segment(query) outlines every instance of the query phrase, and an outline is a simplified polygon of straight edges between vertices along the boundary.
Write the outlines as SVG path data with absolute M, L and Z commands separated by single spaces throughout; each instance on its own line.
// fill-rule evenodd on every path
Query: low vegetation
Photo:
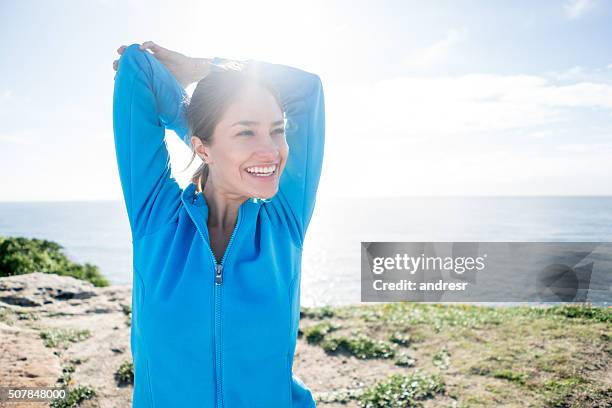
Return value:
M 69 344 L 84 340 L 91 337 L 91 332 L 88 330 L 71 329 L 52 329 L 42 330 L 40 334 L 45 346 L 53 348 L 58 347 L 63 348 L 67 348 Z
M 81 402 L 94 398 L 96 394 L 95 390 L 89 386 L 81 386 L 75 385 L 71 375 L 75 372 L 76 365 L 82 364 L 85 360 L 79 358 L 71 360 L 71 364 L 67 365 L 62 368 L 62 375 L 56 382 L 67 391 L 65 398 L 60 398 L 53 400 L 50 404 L 50 408 L 71 408 L 78 407 Z
M 63 247 L 55 242 L 43 239 L 19 237 L 10 237 L 0 236 L 0 277 L 25 274 L 35 272 L 50 273 L 74 277 L 78 279 L 86 280 L 99 287 L 109 286 L 109 282 L 100 272 L 98 267 L 89 263 L 81 265 L 70 260 L 63 252 Z
M 329 336 L 325 338 L 321 345 L 326 352 L 333 353 L 346 353 L 361 359 L 382 358 L 391 358 L 395 356 L 396 350 L 392 343 L 381 340 L 373 339 L 363 333 L 357 333 L 350 336 L 336 335 Z
M 77 387 L 67 389 L 67 394 L 65 398 L 53 400 L 50 404 L 50 408 L 71 408 L 78 407 L 81 402 L 94 398 L 96 394 L 95 390 L 90 386 L 75 386 Z
M 591 408 L 612 406 L 612 385 L 608 374 L 612 369 L 612 308 L 596 307 L 586 304 L 533 307 L 526 306 L 494 307 L 472 305 L 397 302 L 384 304 L 334 307 L 331 311 L 311 307 L 302 316 L 303 332 L 310 345 L 322 348 L 332 356 L 342 357 L 342 366 L 348 364 L 354 372 L 364 366 L 349 359 L 370 359 L 368 370 L 382 373 L 394 371 L 394 375 L 387 378 L 370 379 L 363 384 L 321 393 L 318 402 L 351 404 L 366 407 L 417 407 L 421 405 L 464 408 L 471 407 L 508 406 L 514 407 L 535 406 L 550 408 L 569 407 Z M 428 404 L 427 399 L 436 400 Z
M 422 406 L 422 401 L 445 391 L 445 384 L 439 376 L 418 372 L 405 375 L 397 374 L 392 375 L 387 379 L 378 383 L 372 387 L 365 390 L 359 398 L 360 405 L 365 408 L 387 408 L 410 407 L 418 407 Z
M 132 361 L 124 361 L 115 373 L 115 378 L 119 386 L 132 385 L 134 384 L 134 367 Z

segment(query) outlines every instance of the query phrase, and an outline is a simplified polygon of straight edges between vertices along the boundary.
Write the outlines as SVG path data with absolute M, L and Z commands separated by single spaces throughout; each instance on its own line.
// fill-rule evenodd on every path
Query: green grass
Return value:
M 86 400 L 93 398 L 96 394 L 93 388 L 89 386 L 73 386 L 74 382 L 72 376 L 76 369 L 74 364 L 81 364 L 84 360 L 80 358 L 71 359 L 71 363 L 62 368 L 62 375 L 56 382 L 66 390 L 66 397 L 62 399 L 55 399 L 50 404 L 50 408 L 71 408 L 80 406 L 80 403 Z
M 329 306 L 324 306 L 320 307 L 311 307 L 313 308 L 305 307 L 301 307 L 300 312 L 300 318 L 304 317 L 314 319 L 322 319 L 334 317 L 336 315 L 333 307 Z
M 50 404 L 50 408 L 74 408 L 78 407 L 81 402 L 94 398 L 96 394 L 95 390 L 89 386 L 79 386 L 67 390 L 66 398 L 53 400 Z
M 129 384 L 134 384 L 134 367 L 132 361 L 124 361 L 115 373 L 115 378 L 118 384 L 121 386 Z
M 340 328 L 339 326 L 334 324 L 327 320 L 308 327 L 303 330 L 303 334 L 309 344 L 316 344 L 321 342 L 325 337 L 329 333 Z
M 434 366 L 437 366 L 442 369 L 447 369 L 450 365 L 450 354 L 448 350 L 447 350 L 445 346 L 444 348 L 436 353 L 432 358 L 432 362 Z
M 39 316 L 36 313 L 27 311 L 17 310 L 16 309 L 15 313 L 18 319 L 21 320 L 39 320 Z
M 496 370 L 490 373 L 491 377 L 502 379 L 519 384 L 520 385 L 525 385 L 528 375 L 524 373 L 520 373 L 514 372 L 510 370 Z
M 125 316 L 125 322 L 126 326 L 130 327 L 131 326 L 132 314 L 131 305 L 129 305 L 121 304 L 122 310 Z
M 572 319 L 578 323 L 601 322 L 608 323 L 612 322 L 612 309 L 585 305 L 565 305 L 542 307 L 516 306 L 512 307 L 493 307 L 473 305 L 464 305 L 430 304 L 403 302 L 396 302 L 381 305 L 349 307 L 346 312 L 351 313 L 366 322 L 383 323 L 398 327 L 410 327 L 416 325 L 426 325 L 439 333 L 442 329 L 459 327 L 472 328 L 482 328 L 496 326 L 512 320 L 521 319 L 548 318 L 552 320 Z
M 394 331 L 389 337 L 389 341 L 396 344 L 408 347 L 411 341 L 410 335 L 405 334 L 399 331 Z
M 395 365 L 405 367 L 411 367 L 415 365 L 415 359 L 413 358 L 405 352 L 401 352 L 397 357 L 395 361 Z
M 75 366 L 73 365 L 67 365 L 62 368 L 62 374 L 60 378 L 58 379 L 58 383 L 64 386 L 68 386 L 71 385 L 72 381 L 72 375 L 75 371 Z
M 377 305 L 355 305 L 334 307 L 331 319 L 320 318 L 325 314 L 319 309 L 305 312 L 305 333 L 315 333 L 316 342 L 312 342 L 331 354 L 337 353 L 380 360 L 371 362 L 379 372 L 385 372 L 385 360 L 394 354 L 392 364 L 424 371 L 435 370 L 447 384 L 448 398 L 455 400 L 457 407 L 522 406 L 561 407 L 586 407 L 612 406 L 612 388 L 606 374 L 612 367 L 611 317 L 612 309 L 584 305 L 491 307 L 472 305 L 397 302 Z M 333 320 L 342 319 L 342 328 L 335 334 L 323 328 Z M 356 399 L 357 388 L 349 388 L 340 394 Z M 414 401 L 402 405 L 401 401 L 396 406 L 418 406 Z M 450 406 L 446 399 L 442 399 L 439 406 Z M 374 387 L 371 382 L 365 381 L 368 386 Z
M 363 333 L 360 333 L 349 336 L 341 335 L 334 335 L 326 336 L 321 345 L 326 352 L 331 353 L 346 353 L 361 359 L 382 358 L 394 358 L 396 351 L 392 343 L 381 340 L 373 339 Z
M 609 307 L 607 309 L 598 307 L 575 305 L 563 305 L 555 307 L 542 309 L 537 310 L 543 315 L 555 315 L 575 319 L 580 319 L 588 321 L 595 321 L 607 323 L 612 323 L 612 312 Z
M 43 340 L 45 346 L 50 348 L 59 347 L 67 348 L 69 344 L 84 340 L 92 336 L 90 330 L 68 329 L 48 329 L 40 332 L 40 336 Z
M 414 407 L 422 406 L 422 401 L 445 391 L 445 384 L 441 377 L 420 372 L 418 371 L 407 375 L 395 374 L 367 389 L 363 392 L 359 398 L 360 405 L 364 408 L 391 408 Z

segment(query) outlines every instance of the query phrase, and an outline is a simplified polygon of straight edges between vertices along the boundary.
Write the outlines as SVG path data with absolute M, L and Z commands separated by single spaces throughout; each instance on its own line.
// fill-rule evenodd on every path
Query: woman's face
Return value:
M 272 94 L 260 86 L 252 85 L 243 90 L 237 101 L 230 105 L 217 125 L 212 136 L 212 143 L 205 148 L 206 153 L 204 157 L 209 164 L 209 172 L 207 184 L 211 182 L 215 189 L 220 189 L 227 193 L 249 197 L 270 198 L 277 193 L 280 178 L 286 162 L 289 148 L 286 141 L 284 119 L 282 111 Z

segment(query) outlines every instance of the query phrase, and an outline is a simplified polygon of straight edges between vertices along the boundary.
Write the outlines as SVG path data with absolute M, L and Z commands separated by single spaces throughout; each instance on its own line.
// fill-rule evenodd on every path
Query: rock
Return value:
M 33 273 L 0 278 L 0 301 L 12 305 L 28 307 L 37 307 L 57 301 L 72 300 L 84 300 L 96 296 L 95 287 L 90 282 L 79 280 L 73 277 L 38 272 Z

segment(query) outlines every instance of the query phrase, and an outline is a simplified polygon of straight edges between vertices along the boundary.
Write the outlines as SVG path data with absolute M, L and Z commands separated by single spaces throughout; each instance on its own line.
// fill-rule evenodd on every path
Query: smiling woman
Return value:
M 193 59 L 149 42 L 120 48 L 121 58 L 117 63 L 113 107 L 114 136 L 119 173 L 132 234 L 134 269 L 132 305 L 131 348 L 134 364 L 133 407 L 194 407 L 238 408 L 245 407 L 312 408 L 316 403 L 308 387 L 292 373 L 300 313 L 301 259 L 306 230 L 312 217 L 323 157 L 325 115 L 322 84 L 319 76 L 291 67 L 255 61 L 233 65 L 219 60 Z M 174 130 L 183 142 L 189 143 L 206 164 L 183 191 L 171 174 L 165 139 L 165 129 Z M 190 101 L 183 87 L 197 81 L 197 86 Z M 252 199 L 265 196 L 266 201 Z M 240 69 L 227 68 L 242 65 Z
M 193 154 L 191 160 L 197 155 L 201 157 L 203 162 L 191 179 L 199 191 L 205 191 L 205 195 L 210 195 L 205 189 L 206 183 L 210 179 L 208 190 L 214 190 L 216 185 L 223 185 L 236 192 L 243 191 L 245 197 L 271 198 L 278 189 L 278 175 L 282 172 L 288 153 L 288 148 L 285 137 L 283 112 L 280 98 L 275 89 L 261 78 L 249 74 L 248 64 L 235 64 L 233 68 L 215 69 L 198 82 L 187 109 L 187 116 L 192 137 Z M 262 171 L 257 171 L 257 178 L 253 179 L 248 169 L 255 170 L 273 166 L 264 179 L 270 183 L 261 184 Z M 217 58 L 215 62 L 227 67 Z

